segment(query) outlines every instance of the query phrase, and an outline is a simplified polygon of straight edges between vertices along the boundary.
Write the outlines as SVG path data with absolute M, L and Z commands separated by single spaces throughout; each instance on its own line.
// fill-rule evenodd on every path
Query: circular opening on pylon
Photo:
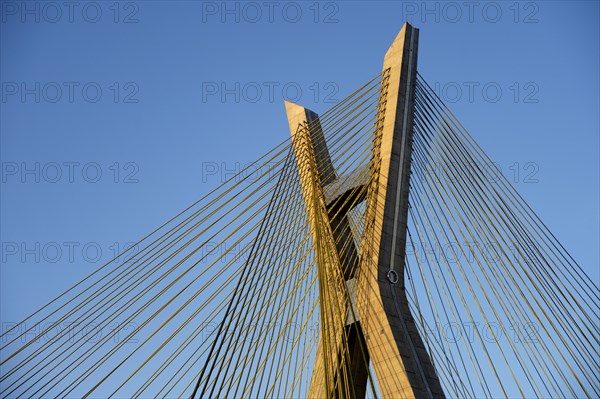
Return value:
M 396 284 L 398 281 L 398 275 L 396 271 L 392 270 L 390 270 L 387 275 L 387 276 L 389 280 L 392 284 Z

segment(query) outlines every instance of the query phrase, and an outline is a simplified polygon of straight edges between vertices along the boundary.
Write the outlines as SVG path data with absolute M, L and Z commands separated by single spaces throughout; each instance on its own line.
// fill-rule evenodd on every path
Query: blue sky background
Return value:
M 1 110 L 0 114 L 2 175 L 1 216 L 0 318 L 3 323 L 19 321 L 111 258 L 116 249 L 140 238 L 289 135 L 283 102 L 286 97 L 321 113 L 381 71 L 383 55 L 406 19 L 420 29 L 419 69 L 473 135 L 594 281 L 599 281 L 599 3 L 595 1 L 476 2 L 471 11 L 461 2 L 273 2 L 272 14 L 264 2 L 194 2 L 190 1 L 82 2 L 70 12 L 62 3 L 2 1 L 0 34 Z M 23 168 L 39 171 L 23 175 Z M 23 14 L 23 5 L 33 12 Z

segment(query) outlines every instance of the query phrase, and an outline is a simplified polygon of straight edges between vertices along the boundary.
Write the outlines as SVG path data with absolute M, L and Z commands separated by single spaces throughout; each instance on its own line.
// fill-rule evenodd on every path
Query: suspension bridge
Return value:
M 490 179 L 485 168 L 492 161 L 417 71 L 419 30 L 406 23 L 385 55 L 382 71 L 333 107 L 319 115 L 297 104 L 285 102 L 291 136 L 247 167 L 257 173 L 240 172 L 157 228 L 120 256 L 120 264 L 110 261 L 2 334 L 0 389 L 2 397 L 110 398 L 366 398 L 599 397 L 600 358 L 599 289 L 506 178 Z M 32 332 L 47 339 L 30 339 Z

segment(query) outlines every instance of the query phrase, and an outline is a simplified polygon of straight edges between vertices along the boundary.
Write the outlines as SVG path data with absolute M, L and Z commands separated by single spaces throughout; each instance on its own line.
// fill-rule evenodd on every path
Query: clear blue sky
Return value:
M 71 9 L 60 3 L 2 1 L 0 34 L 1 100 L 1 230 L 0 307 L 2 323 L 20 320 L 108 260 L 115 249 L 141 237 L 218 184 L 229 172 L 255 159 L 288 136 L 284 96 L 322 113 L 380 71 L 383 55 L 405 20 L 420 28 L 419 71 L 435 87 L 465 125 L 588 274 L 599 281 L 599 3 L 595 1 L 478 2 L 470 9 L 461 2 L 273 2 L 229 2 L 155 1 L 79 3 Z

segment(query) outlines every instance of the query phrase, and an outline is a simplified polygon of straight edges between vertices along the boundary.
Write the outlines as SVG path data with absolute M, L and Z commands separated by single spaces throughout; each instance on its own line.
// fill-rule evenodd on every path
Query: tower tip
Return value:
M 410 37 L 414 32 L 418 32 L 418 29 L 413 27 L 409 22 L 405 22 L 397 35 L 391 44 L 389 48 L 386 53 L 386 57 L 400 48 L 403 48 L 406 40 L 407 36 Z

